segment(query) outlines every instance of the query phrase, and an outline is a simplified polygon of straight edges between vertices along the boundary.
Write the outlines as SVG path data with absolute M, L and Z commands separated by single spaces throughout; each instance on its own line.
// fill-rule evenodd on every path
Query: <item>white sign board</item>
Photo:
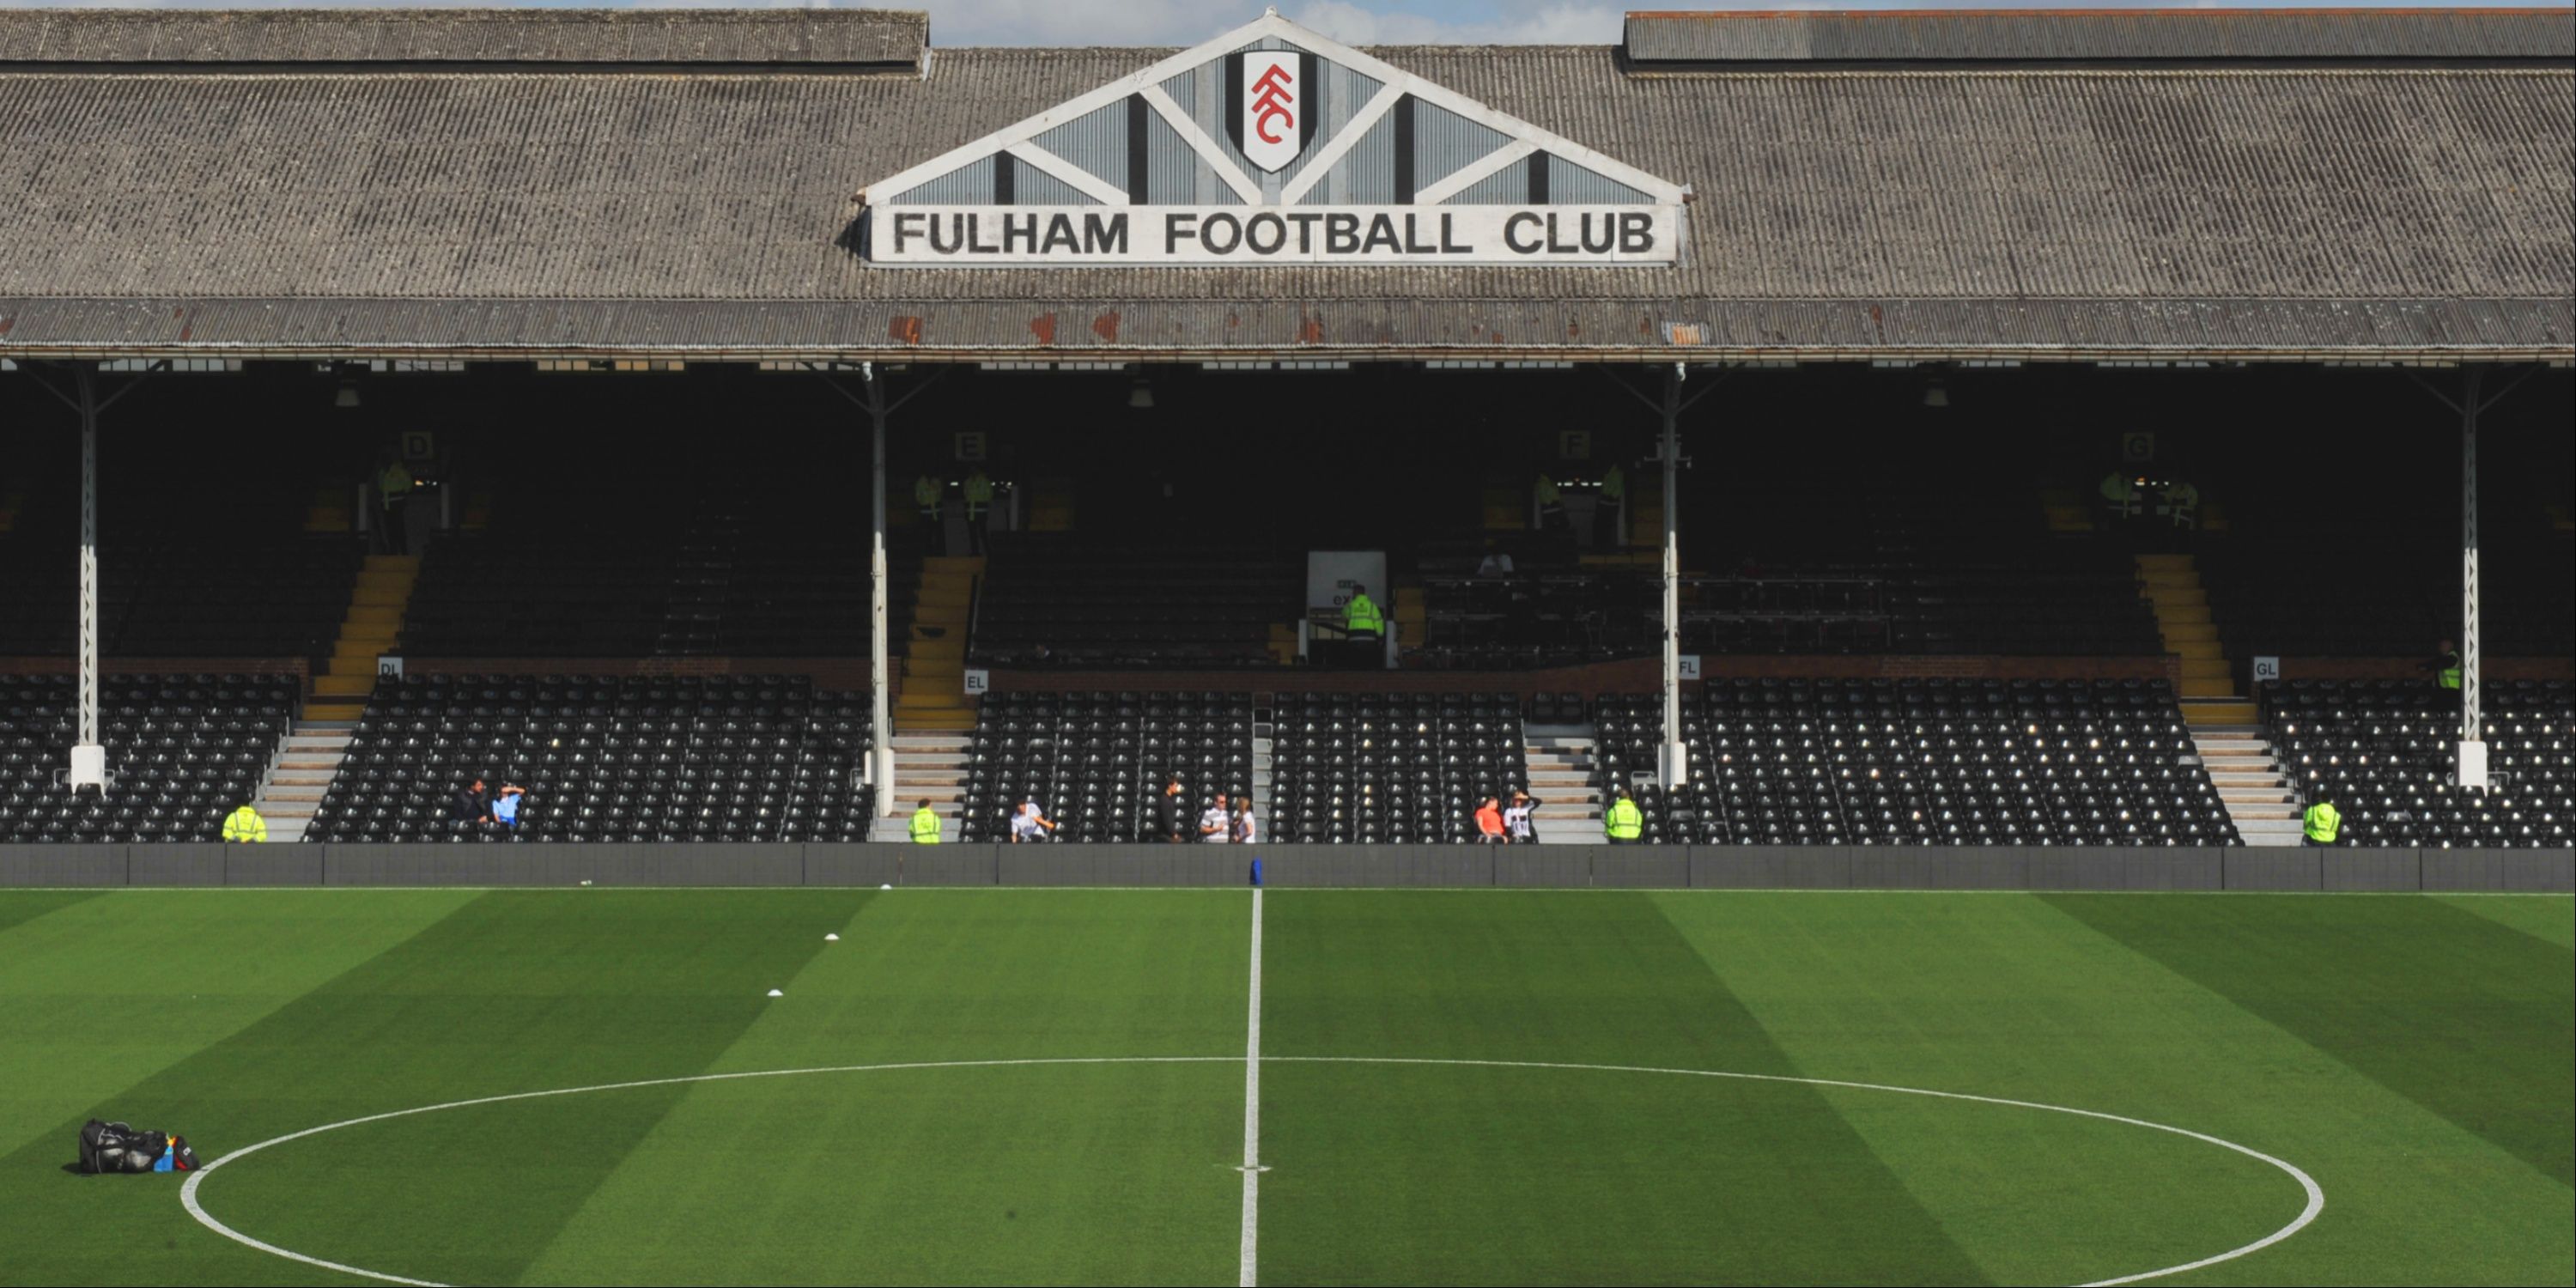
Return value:
M 1696 681 L 1702 679 L 1700 655 L 1683 654 L 1678 656 L 1678 679 L 1685 681 Z
M 1338 612 L 1348 603 L 1353 586 L 1366 586 L 1383 613 L 1391 614 L 1392 598 L 1386 583 L 1386 557 L 1383 551 L 1309 551 L 1306 604 L 1309 612 L 1324 611 Z
M 2252 677 L 2255 683 L 2259 684 L 2266 681 L 2276 681 L 2280 679 L 2280 659 L 2276 656 L 2258 656 L 2253 661 Z
M 969 696 L 981 696 L 989 691 L 989 669 L 968 668 L 963 672 L 964 693 Z
M 1680 205 L 1293 206 L 1275 208 L 1215 205 L 1116 208 L 1091 206 L 892 205 L 868 211 L 867 259 L 880 264 L 955 267 L 1015 266 L 1474 265 L 1669 265 L 1679 258 Z
M 401 678 L 404 674 L 404 663 L 402 657 L 390 655 L 379 655 L 376 674 L 381 678 Z

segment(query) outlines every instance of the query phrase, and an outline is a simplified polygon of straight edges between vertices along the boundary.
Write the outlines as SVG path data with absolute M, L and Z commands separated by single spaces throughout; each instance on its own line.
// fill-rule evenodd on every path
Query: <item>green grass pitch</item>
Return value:
M 0 891 L 0 1284 L 371 1283 L 225 1238 L 183 1208 L 178 1178 L 71 1175 L 74 1128 L 93 1113 L 186 1132 L 209 1159 L 309 1128 L 462 1100 L 641 1082 L 392 1117 L 275 1144 L 203 1173 L 196 1196 L 214 1221 L 304 1257 L 435 1283 L 1237 1283 L 1248 1256 L 1261 1283 L 2084 1283 L 2191 1263 L 2248 1245 L 2298 1220 L 2309 1200 L 2293 1174 L 2220 1144 L 2048 1105 L 2179 1127 L 2272 1156 L 2315 1178 L 2325 1205 L 2310 1225 L 2268 1247 L 2157 1282 L 2339 1284 L 2576 1282 L 2576 901 L 2547 897 L 1269 891 L 1261 905 L 1256 1204 L 1244 1194 L 1255 900 L 1249 891 Z

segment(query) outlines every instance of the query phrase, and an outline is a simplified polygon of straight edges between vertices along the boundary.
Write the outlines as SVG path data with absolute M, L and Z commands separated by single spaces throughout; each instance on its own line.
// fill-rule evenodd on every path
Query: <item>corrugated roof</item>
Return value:
M 854 189 L 1152 62 L 1163 50 L 943 50 L 924 76 L 429 74 L 0 75 L 0 188 L 17 199 L 0 270 L 0 353 L 88 346 L 727 348 L 810 351 L 1359 348 L 1622 352 L 1658 347 L 1664 322 L 1705 323 L 1711 341 L 1748 350 L 1857 351 L 2568 352 L 2576 281 L 2576 74 L 2565 68 L 1778 70 L 1705 77 L 1629 77 L 1610 48 L 1444 47 L 1377 50 L 1391 62 L 1695 190 L 1680 268 L 887 269 L 862 264 L 845 246 Z
M 0 63 L 36 64 L 565 63 L 917 65 L 928 37 L 926 13 L 888 10 L 561 10 L 485 9 L 237 10 L 0 10 Z
M 2576 58 L 2576 9 L 2560 8 L 2493 8 L 2017 10 L 1885 10 L 1757 12 L 1631 12 L 1626 18 L 1624 51 L 1635 64 L 1699 63 L 2160 61 L 2165 60 L 2499 60 Z

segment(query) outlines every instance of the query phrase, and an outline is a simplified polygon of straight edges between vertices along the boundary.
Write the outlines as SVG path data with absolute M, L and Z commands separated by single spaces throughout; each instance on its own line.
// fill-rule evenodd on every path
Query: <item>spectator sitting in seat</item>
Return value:
M 451 816 L 456 822 L 468 824 L 488 823 L 493 821 L 491 804 L 484 777 L 476 775 L 469 786 L 458 788 L 451 796 Z
M 1012 843 L 1034 843 L 1051 837 L 1059 824 L 1044 818 L 1034 797 L 1023 801 L 1011 819 Z
M 1480 805 L 1473 813 L 1481 842 L 1489 844 L 1508 844 L 1501 811 L 1496 797 L 1489 795 L 1482 798 Z
M 519 824 L 521 807 L 525 794 L 525 788 L 506 782 L 493 797 L 490 804 L 492 820 L 508 830 L 515 830 Z

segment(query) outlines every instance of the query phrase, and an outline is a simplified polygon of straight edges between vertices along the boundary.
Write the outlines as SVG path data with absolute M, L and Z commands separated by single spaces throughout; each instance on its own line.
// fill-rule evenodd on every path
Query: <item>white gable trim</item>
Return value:
M 1451 173 L 1440 180 L 1421 189 L 1415 195 L 1415 205 L 1439 205 L 1481 181 L 1536 153 L 1538 146 L 1527 140 L 1519 140 L 1497 149 Z
M 1132 95 L 1141 95 L 1178 128 L 1247 204 L 1261 204 L 1259 182 L 1232 162 L 1159 88 L 1159 83 L 1261 39 L 1273 37 L 1382 82 L 1386 88 L 1368 106 L 1380 112 L 1379 99 L 1390 105 L 1404 92 L 1495 130 L 1535 151 L 1543 149 L 1650 196 L 1657 203 L 1678 204 L 1686 199 L 1687 187 L 1670 183 L 1519 118 L 1494 110 L 1273 14 L 1167 58 L 1050 109 L 869 185 L 861 194 L 897 195 L 1000 151 L 1017 148 L 1049 130 Z M 1340 156 L 1329 147 L 1301 172 L 1294 192 L 1302 196 Z M 1356 119 L 1333 142 L 1338 144 L 1364 121 Z M 1295 199 L 1283 188 L 1282 202 Z
M 1107 182 L 1079 166 L 1031 142 L 1015 145 L 1008 150 L 1013 156 L 1050 175 L 1106 205 L 1123 207 L 1130 204 L 1129 195 L 1123 188 Z
M 1283 187 L 1281 201 L 1283 205 L 1294 205 L 1324 180 L 1345 155 L 1357 146 L 1368 132 L 1412 87 L 1410 76 L 1400 74 L 1383 83 L 1380 89 L 1305 166 L 1292 181 Z
M 1145 100 L 1247 205 L 1263 205 L 1261 186 L 1235 164 L 1187 112 L 1157 83 L 1144 86 L 1136 92 Z

